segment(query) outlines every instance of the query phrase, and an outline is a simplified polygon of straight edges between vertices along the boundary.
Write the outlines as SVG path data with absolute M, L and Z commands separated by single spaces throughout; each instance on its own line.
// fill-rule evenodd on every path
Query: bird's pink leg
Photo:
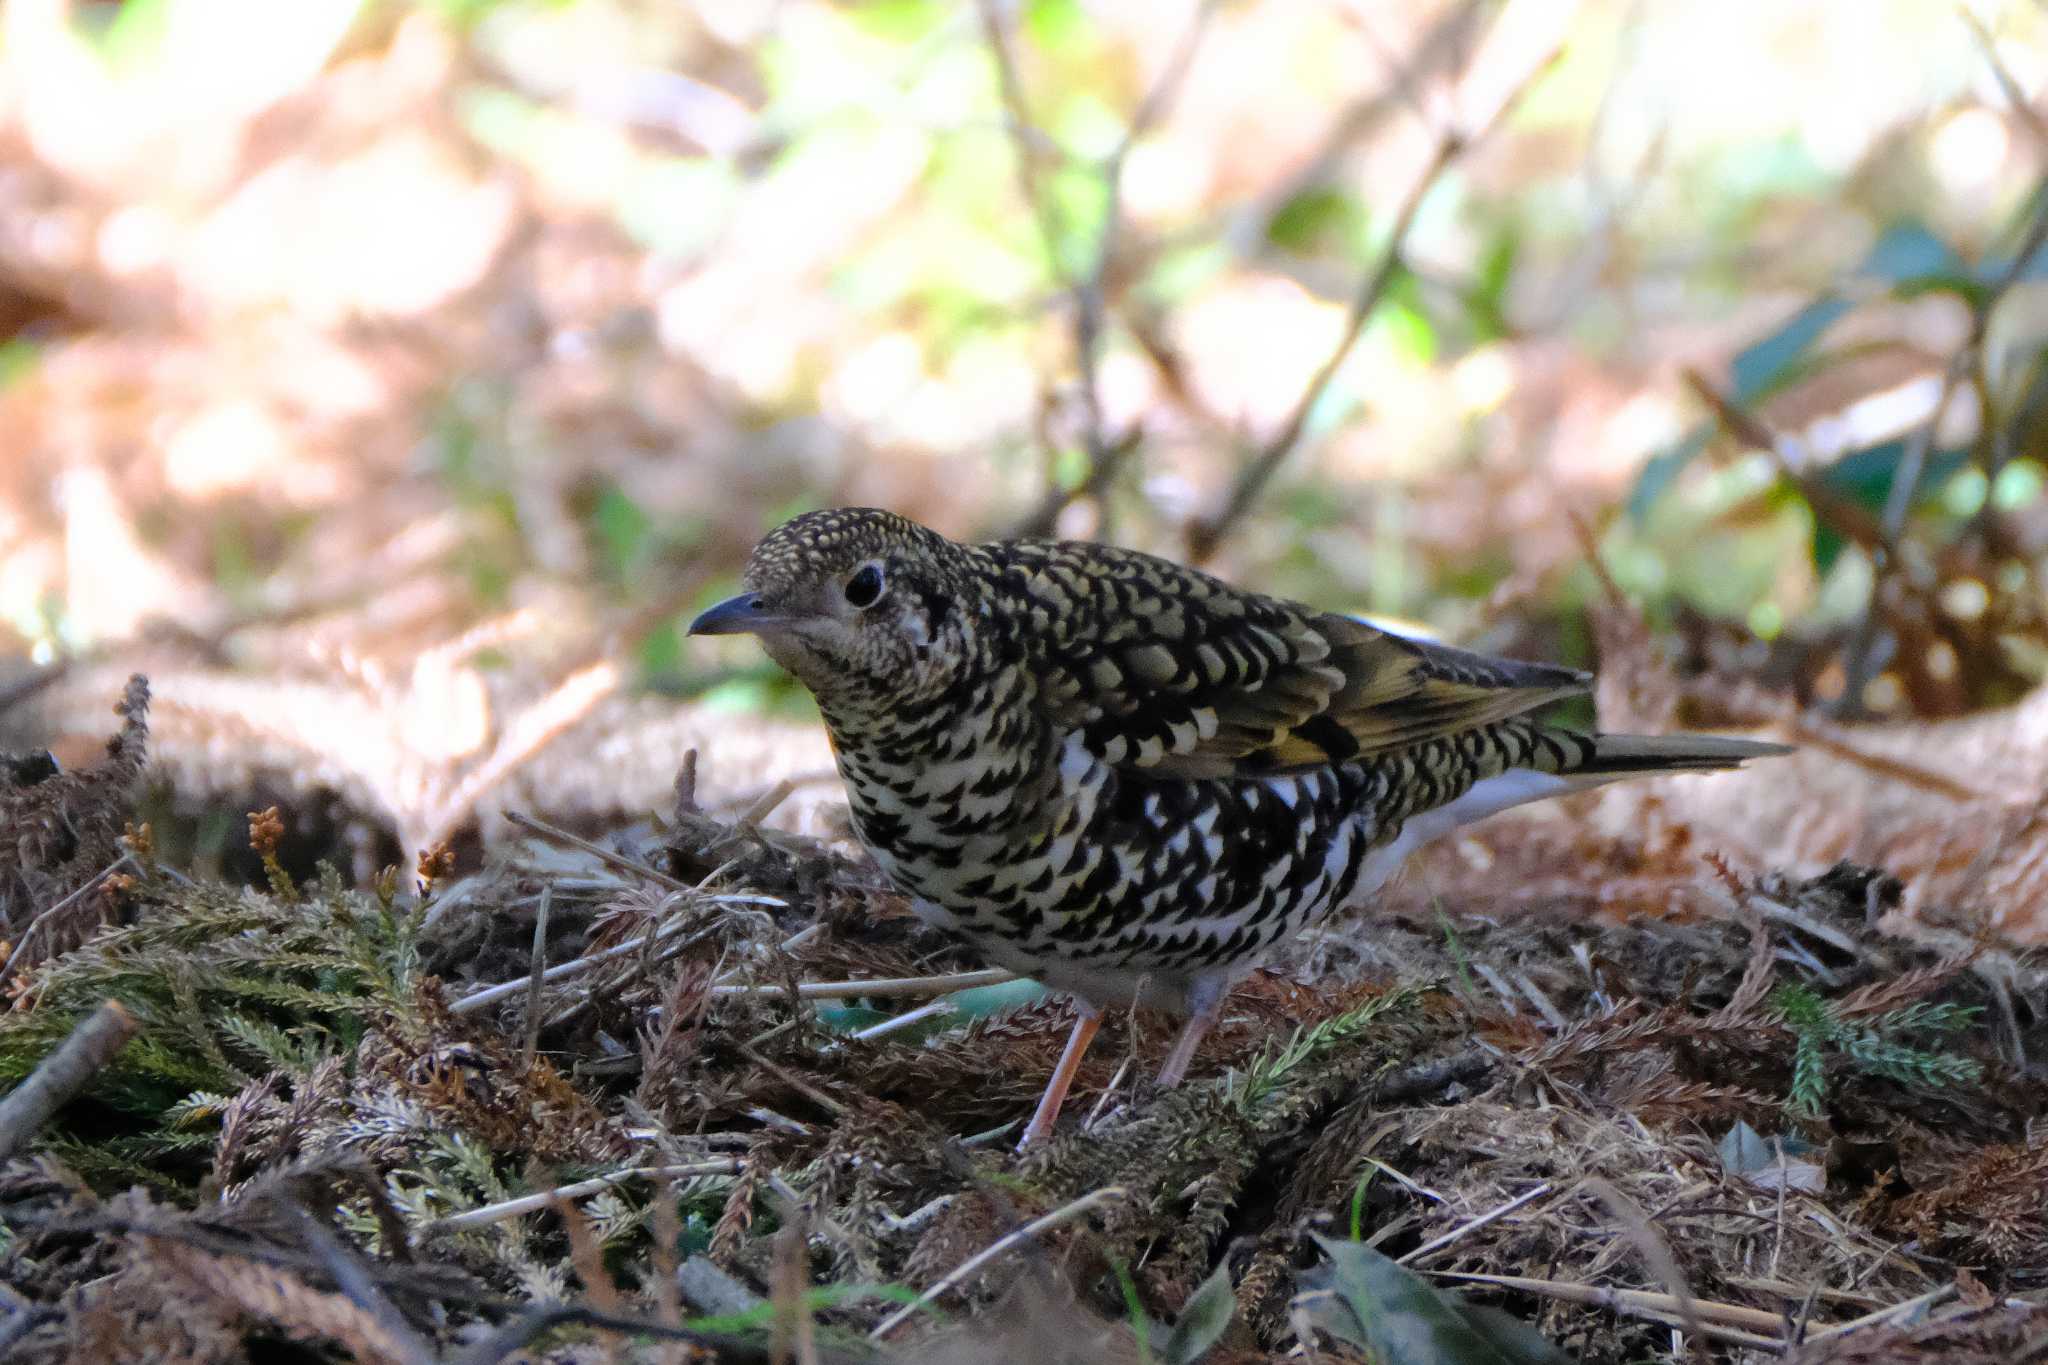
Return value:
M 1035 1112 L 1019 1142 L 1017 1150 L 1022 1151 L 1048 1138 L 1085 1054 L 1101 1023 L 1100 1012 L 1076 999 L 1077 1018 L 1065 1049 Z
M 1226 990 L 1223 982 L 1213 984 L 1202 983 L 1190 992 L 1191 1011 L 1159 1073 L 1157 1084 L 1162 1090 L 1176 1087 L 1184 1078 L 1203 1039 L 1220 1019 Z

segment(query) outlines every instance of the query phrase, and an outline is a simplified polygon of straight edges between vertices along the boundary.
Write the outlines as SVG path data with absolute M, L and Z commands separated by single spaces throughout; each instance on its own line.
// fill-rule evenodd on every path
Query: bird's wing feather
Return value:
M 1321 613 L 1237 589 L 1171 562 L 1108 546 L 1036 544 L 1010 546 L 1004 581 L 1018 595 L 1041 674 L 1042 693 L 1060 725 L 1081 731 L 1106 762 L 1163 776 L 1200 777 L 1297 772 L 1356 757 L 1369 757 L 1494 722 L 1586 689 L 1587 676 L 1560 668 L 1497 659 L 1401 637 L 1347 617 Z

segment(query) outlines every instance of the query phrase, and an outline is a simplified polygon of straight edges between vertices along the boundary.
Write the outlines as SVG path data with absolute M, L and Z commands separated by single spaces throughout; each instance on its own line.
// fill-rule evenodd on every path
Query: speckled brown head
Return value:
M 769 533 L 754 549 L 741 578 L 745 591 L 710 608 L 691 622 L 690 635 L 754 633 L 774 660 L 802 681 L 824 705 L 900 704 L 943 692 L 969 657 L 975 599 L 973 551 L 896 514 L 873 508 L 837 508 L 800 515 Z

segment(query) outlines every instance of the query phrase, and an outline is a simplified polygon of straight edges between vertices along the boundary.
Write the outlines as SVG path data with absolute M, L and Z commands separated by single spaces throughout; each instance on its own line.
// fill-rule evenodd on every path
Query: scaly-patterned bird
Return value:
M 1589 675 L 1411 640 L 1344 616 L 1245 591 L 1158 557 L 1094 543 L 1024 540 L 968 546 L 887 511 L 849 507 L 797 516 L 761 540 L 744 571 L 743 592 L 698 616 L 691 634 L 750 633 L 816 696 L 849 794 L 855 832 L 922 917 L 965 938 L 984 958 L 1074 995 L 1078 1022 L 1020 1146 L 1048 1136 L 1104 1007 L 1141 1003 L 1188 1016 L 1158 1080 L 1178 1084 L 1234 982 L 1277 946 L 1345 901 L 1377 890 L 1421 842 L 1514 805 L 1636 775 L 1729 768 L 1783 746 L 1717 737 L 1580 734 L 1530 719 L 1532 709 L 1587 690 Z

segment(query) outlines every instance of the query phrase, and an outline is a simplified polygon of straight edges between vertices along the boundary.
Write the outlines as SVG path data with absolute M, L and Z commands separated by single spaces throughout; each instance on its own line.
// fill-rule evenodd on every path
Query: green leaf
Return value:
M 1268 222 L 1266 232 L 1270 244 L 1298 255 L 1311 255 L 1333 250 L 1354 255 L 1364 243 L 1368 215 L 1356 197 L 1330 186 L 1313 186 L 1294 195 L 1279 207 Z
M 1888 502 L 1899 469 L 1905 457 L 1909 438 L 1902 437 L 1853 451 L 1839 458 L 1816 475 L 1821 483 L 1876 511 L 1882 510 Z M 1969 464 L 1969 453 L 1960 447 L 1931 451 L 1923 467 L 1915 500 L 1916 505 L 1928 501 Z M 1848 545 L 1840 534 L 1815 517 L 1811 538 L 1811 557 L 1817 573 L 1825 578 Z
M 654 522 L 647 512 L 616 486 L 607 484 L 600 493 L 591 514 L 592 528 L 604 552 L 604 564 L 613 576 L 624 579 L 642 564 L 653 534 Z
M 33 374 L 41 360 L 42 347 L 32 340 L 18 336 L 0 343 L 0 391 Z
M 1329 1263 L 1301 1276 L 1312 1321 L 1332 1336 L 1372 1353 L 1387 1365 L 1569 1365 L 1571 1359 L 1520 1322 L 1494 1311 L 1478 1311 L 1455 1293 L 1440 1290 L 1364 1244 L 1319 1237 L 1315 1237 Z
M 1077 0 L 1030 0 L 1021 14 L 1021 26 L 1033 43 L 1049 52 L 1071 54 L 1070 50 L 1081 48 L 1090 41 L 1092 34 L 1092 21 L 1084 6 Z
M 1746 406 L 1769 394 L 1809 348 L 1824 332 L 1852 308 L 1850 302 L 1836 295 L 1826 294 L 1806 306 L 1771 334 L 1737 354 L 1730 367 L 1737 404 Z
M 1163 1365 L 1193 1365 L 1223 1336 L 1237 1307 L 1227 1262 L 1218 1265 L 1188 1300 L 1161 1349 Z
M 951 17 L 952 7 L 930 0 L 866 0 L 845 10 L 844 15 L 852 24 L 876 37 L 901 44 L 917 42 L 928 38 L 938 25 Z
M 1887 505 L 1897 475 L 1909 448 L 1909 438 L 1900 437 L 1849 452 L 1828 465 L 1818 476 L 1823 484 L 1854 499 L 1875 511 Z M 1960 447 L 1932 450 L 1926 458 L 1915 494 L 1922 502 L 1936 495 L 1947 482 L 1969 464 L 1969 453 Z
M 1419 310 L 1398 301 L 1389 300 L 1374 319 L 1372 326 L 1398 360 L 1411 368 L 1422 369 L 1433 363 L 1437 352 L 1435 333 L 1427 317 Z
M 1465 296 L 1468 323 L 1473 331 L 1475 345 L 1499 339 L 1508 334 L 1507 295 L 1521 243 L 1519 224 L 1502 223 L 1489 238 L 1475 277 Z
M 1854 306 L 1850 300 L 1832 290 L 1817 297 L 1776 330 L 1738 354 L 1730 366 L 1737 402 L 1747 406 L 1770 394 L 1796 373 L 1798 363 L 1812 344 Z M 1969 269 L 1955 251 L 1921 224 L 1905 222 L 1885 232 L 1858 268 L 1858 275 L 1873 276 L 1894 286 L 1897 293 L 1908 294 L 1939 288 L 1975 289 Z
M 1629 498 L 1627 513 L 1630 520 L 1640 525 L 1653 507 L 1688 465 L 1707 448 L 1713 429 L 1712 424 L 1702 424 L 1674 443 L 1661 450 L 1645 463 Z
M 1873 246 L 1860 269 L 1860 273 L 1875 276 L 1895 284 L 1903 284 L 1918 279 L 1946 276 L 1968 276 L 1968 267 L 1952 247 L 1921 223 L 1908 221 L 1889 228 Z
M 132 71 L 152 64 L 160 54 L 171 28 L 171 0 L 128 0 L 113 8 L 104 26 L 95 31 L 89 26 L 81 26 L 81 31 L 94 40 L 107 65 L 118 72 Z

